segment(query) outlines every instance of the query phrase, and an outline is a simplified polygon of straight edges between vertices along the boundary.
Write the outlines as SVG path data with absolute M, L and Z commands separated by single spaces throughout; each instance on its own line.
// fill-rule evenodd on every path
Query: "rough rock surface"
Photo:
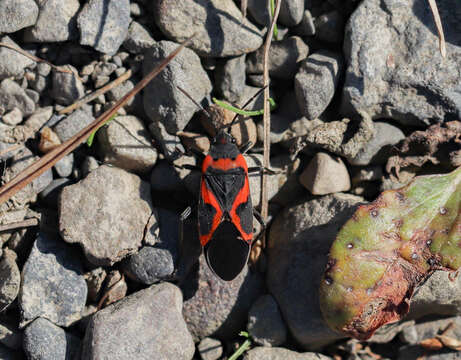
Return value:
M 181 315 L 182 297 L 180 290 L 174 285 L 167 283 L 162 283 L 137 292 L 112 305 L 96 313 L 91 319 L 86 331 L 83 347 L 82 358 L 87 360 L 100 359 L 109 354 L 112 359 L 152 359 L 152 354 L 161 359 L 180 359 L 188 360 L 192 359 L 194 352 L 194 344 Z
M 256 347 L 246 353 L 243 359 L 246 360 L 263 360 L 267 359 L 276 360 L 327 360 L 331 359 L 331 358 L 318 353 L 309 352 L 307 353 L 300 353 L 290 350 L 283 348 Z
M 74 185 L 69 186 L 63 189 L 59 203 L 59 224 L 60 232 L 64 240 L 70 243 L 78 243 L 83 247 L 86 257 L 95 265 L 111 265 L 137 250 L 140 246 L 144 236 L 144 232 L 152 212 L 150 186 L 137 176 L 120 169 L 103 165 L 90 173 L 85 179 Z
M 242 14 L 232 0 L 212 0 L 180 1 L 159 0 L 155 5 L 154 16 L 156 24 L 165 35 L 175 41 L 182 42 L 195 33 L 196 35 L 192 40 L 190 47 L 202 56 L 221 57 L 235 56 L 253 51 L 260 47 L 263 40 L 260 31 L 246 19 L 243 19 Z
M 344 41 L 344 50 L 348 66 L 343 94 L 343 112 L 348 113 L 360 110 L 366 111 L 374 118 L 392 118 L 404 125 L 423 126 L 435 121 L 440 122 L 458 119 L 461 109 L 461 101 L 458 69 L 461 65 L 461 47 L 459 15 L 461 11 L 461 4 L 455 0 L 444 0 L 437 4 L 441 17 L 446 39 L 447 57 L 443 60 L 438 49 L 438 37 L 431 11 L 427 4 L 415 0 L 393 1 L 368 0 L 361 3 L 349 20 Z
M 16 298 L 18 294 L 20 288 L 21 278 L 20 272 L 18 266 L 16 262 L 16 254 L 12 251 L 5 247 L 2 257 L 0 261 L 0 311 L 5 310 Z
M 35 24 L 39 11 L 37 4 L 34 0 L 4 0 L 0 2 L 0 33 L 13 33 L 21 29 Z
M 353 213 L 361 198 L 352 195 L 339 193 L 339 194 L 323 196 L 317 199 L 301 202 L 285 209 L 276 217 L 270 231 L 268 242 L 268 263 L 267 284 L 270 292 L 276 299 L 290 332 L 300 345 L 307 349 L 329 343 L 338 339 L 341 336 L 329 329 L 321 316 L 318 297 L 318 291 L 321 275 L 326 264 L 328 251 L 339 229 Z
M 23 88 L 11 79 L 7 78 L 0 82 L 0 107 L 7 111 L 9 110 L 13 110 L 15 107 L 20 109 L 23 115 L 29 115 L 33 113 L 35 109 L 35 104 L 33 100 L 29 97 Z
M 116 1 L 106 0 L 91 0 L 84 5 L 77 18 L 77 24 L 80 30 L 80 43 L 83 45 L 88 45 L 93 47 L 99 51 L 113 56 L 125 39 L 127 34 L 130 21 L 130 4 L 129 0 L 120 0 Z
M 12 77 L 20 76 L 24 74 L 24 69 L 33 64 L 35 64 L 35 62 L 27 57 L 11 49 L 4 47 L 0 47 L 0 80 L 5 78 Z M 20 47 L 9 37 L 5 36 L 0 38 L 0 42 L 10 45 L 16 48 Z
M 22 284 L 19 296 L 19 305 L 21 313 L 21 326 L 25 325 L 38 317 L 43 317 L 60 326 L 68 326 L 81 318 L 87 296 L 87 287 L 82 272 L 81 264 L 78 258 L 74 256 L 70 247 L 61 241 L 41 233 L 37 238 L 22 271 Z

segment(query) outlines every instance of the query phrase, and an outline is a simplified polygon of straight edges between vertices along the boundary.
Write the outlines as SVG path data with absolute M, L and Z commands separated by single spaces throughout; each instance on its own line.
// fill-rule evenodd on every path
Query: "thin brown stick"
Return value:
M 269 56 L 269 52 L 273 35 L 274 28 L 280 11 L 281 0 L 277 0 L 275 5 L 274 14 L 270 27 L 266 35 L 266 38 L 264 46 L 263 62 L 264 68 L 263 67 L 264 95 L 264 112 L 263 116 L 264 134 L 263 140 L 264 146 L 264 152 L 263 165 L 265 169 L 270 168 L 270 106 L 269 99 L 270 95 L 269 86 L 269 67 L 268 62 Z M 263 172 L 262 177 L 261 217 L 265 220 L 267 220 L 268 214 L 268 193 L 267 176 L 266 172 Z M 262 236 L 262 246 L 265 247 L 265 235 Z
M 26 219 L 21 221 L 3 225 L 0 225 L 0 233 L 2 232 L 11 231 L 24 228 L 38 226 L 40 221 L 36 218 L 29 218 L 31 219 Z
M 445 58 L 446 56 L 446 50 L 445 39 L 442 25 L 440 17 L 437 6 L 435 0 L 428 0 L 430 8 L 432 12 L 437 30 L 439 38 L 439 49 L 442 57 Z
M 62 66 L 57 66 L 53 64 L 48 61 L 35 56 L 18 47 L 2 42 L 0 42 L 0 46 L 2 46 L 18 52 L 24 56 L 25 56 L 34 61 L 38 62 L 42 62 L 47 64 L 52 67 L 55 71 L 73 74 L 79 76 L 76 74 L 71 70 Z
M 68 113 L 74 110 L 79 108 L 83 105 L 95 99 L 99 96 L 105 93 L 115 87 L 119 85 L 131 77 L 133 71 L 129 70 L 123 74 L 119 77 L 106 85 L 98 89 L 94 92 L 80 99 L 71 105 L 59 111 L 60 115 Z
M 52 150 L 21 172 L 9 182 L 0 188 L 0 204 L 6 201 L 29 183 L 49 169 L 61 159 L 71 152 L 87 139 L 93 132 L 98 130 L 109 119 L 136 94 L 140 91 L 167 66 L 170 61 L 191 41 L 192 37 L 190 37 L 164 60 L 138 83 L 133 89 L 124 96 L 110 109 L 105 112 L 90 124 L 75 135 L 56 148 Z
M 2 156 L 10 152 L 12 152 L 24 146 L 23 144 L 16 144 L 2 150 L 0 150 L 0 156 Z

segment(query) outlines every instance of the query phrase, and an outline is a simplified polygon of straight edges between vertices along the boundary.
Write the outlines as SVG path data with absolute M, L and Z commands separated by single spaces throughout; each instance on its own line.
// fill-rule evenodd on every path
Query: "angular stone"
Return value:
M 59 224 L 60 232 L 64 240 L 70 243 L 79 243 L 83 248 L 87 259 L 96 266 L 108 266 L 135 252 L 141 245 L 146 227 L 152 212 L 150 186 L 135 175 L 114 167 L 104 165 L 99 167 L 78 183 L 64 188 L 61 194 L 59 205 Z
M 41 233 L 37 238 L 22 271 L 22 285 L 19 297 L 19 306 L 21 313 L 21 328 L 38 317 L 43 317 L 58 325 L 67 327 L 81 318 L 81 314 L 85 306 L 87 295 L 87 287 L 82 272 L 82 267 L 78 257 L 75 257 L 69 246 L 60 240 L 54 239 Z
M 115 165 L 123 169 L 142 172 L 149 172 L 155 164 L 157 159 L 157 152 L 151 142 L 151 137 L 141 120 L 134 116 L 118 116 L 107 125 L 98 131 L 98 138 L 104 160 L 104 162 Z
M 343 67 L 343 61 L 341 55 L 326 50 L 322 50 L 309 56 L 306 60 L 301 63 L 301 66 L 295 78 L 295 91 L 298 104 L 303 115 L 312 120 L 320 116 L 327 107 L 333 98 Z
M 268 265 L 267 284 L 270 292 L 277 301 L 284 319 L 291 333 L 297 342 L 305 349 L 327 344 L 335 341 L 341 336 L 328 328 L 321 315 L 319 305 L 318 292 L 321 275 L 326 265 L 328 252 L 338 230 L 355 211 L 357 204 L 363 200 L 353 195 L 339 193 L 321 197 L 306 201 L 300 200 L 287 208 L 277 215 L 271 227 L 268 242 Z
M 148 30 L 139 23 L 135 21 L 132 21 L 129 27 L 127 36 L 123 43 L 123 47 L 128 51 L 133 54 L 137 54 L 143 52 L 150 47 L 156 42 L 151 35 Z
M 116 1 L 106 0 L 91 0 L 84 5 L 77 18 L 77 24 L 80 31 L 80 44 L 91 46 L 101 52 L 111 55 L 115 54 L 125 39 L 128 32 L 128 28 L 130 23 L 130 4 L 129 0 L 120 0 Z
M 272 42 L 269 54 L 269 72 L 271 77 L 283 79 L 291 79 L 296 73 L 298 69 L 298 65 L 308 56 L 309 48 L 299 36 L 292 36 L 279 41 Z M 263 56 L 264 48 L 262 47 L 255 52 L 250 54 L 247 58 L 247 73 L 257 73 L 261 74 L 263 71 Z
M 196 35 L 191 41 L 190 47 L 202 56 L 209 57 L 221 57 L 236 56 L 254 51 L 262 45 L 263 38 L 260 31 L 245 18 L 232 0 L 212 0 L 180 1 L 160 0 L 155 3 L 154 14 L 155 23 L 167 37 L 177 42 L 182 42 L 195 33 Z M 195 19 L 191 23 L 190 19 Z
M 252 339 L 258 344 L 264 346 L 278 346 L 284 343 L 287 338 L 287 329 L 280 312 L 278 305 L 273 296 L 268 294 L 260 297 L 252 306 L 249 312 L 248 319 L 248 331 Z
M 236 103 L 240 100 L 245 86 L 246 75 L 245 72 L 245 54 L 240 56 L 234 57 L 225 60 L 217 66 L 215 73 L 215 80 L 218 90 L 224 98 L 225 100 Z
M 123 359 L 152 359 L 153 354 L 158 358 L 184 360 L 191 360 L 195 350 L 193 341 L 187 329 L 181 314 L 182 302 L 182 296 L 180 290 L 174 285 L 167 283 L 162 283 L 134 293 L 115 304 L 111 305 L 96 313 L 91 319 L 86 330 L 82 354 L 82 359 L 91 360 L 100 359 L 110 354 L 110 358 L 114 360 Z
M 48 0 L 39 2 L 40 9 L 38 18 L 35 26 L 28 30 L 27 36 L 30 36 L 32 41 L 39 42 L 59 42 L 73 40 L 78 38 L 77 26 L 76 21 L 76 16 L 80 6 L 79 0 L 68 0 L 64 1 L 60 0 Z
M 14 81 L 8 78 L 7 78 L 0 82 L 0 106 L 6 111 L 13 110 L 15 107 L 20 109 L 23 115 L 29 115 L 33 113 L 35 109 L 35 104 L 33 100 L 29 98 L 24 89 Z
M 184 89 L 196 102 L 201 103 L 206 96 L 211 92 L 211 83 L 206 72 L 202 69 L 200 59 L 191 49 L 184 48 L 169 64 L 160 74 L 148 84 L 144 91 L 144 109 L 150 120 L 153 127 L 158 127 L 159 122 L 163 125 L 169 134 L 174 134 L 178 131 L 183 130 L 195 112 L 199 110 L 196 105 L 179 90 L 178 86 Z M 160 41 L 152 46 L 146 53 L 143 65 L 143 71 L 145 75 L 174 50 L 178 45 L 172 42 L 166 41 Z M 184 79 L 187 73 L 187 81 Z
M 52 78 L 52 93 L 53 97 L 59 104 L 64 105 L 70 105 L 80 98 L 84 96 L 84 88 L 81 80 L 74 74 L 78 74 L 76 68 L 72 68 L 73 73 L 54 71 Z M 68 67 L 71 67 L 69 64 Z
M 54 130 L 58 136 L 61 141 L 63 142 L 69 139 L 92 122 L 94 120 L 93 116 L 86 111 L 78 109 L 58 123 L 54 128 Z
M 21 29 L 35 24 L 39 13 L 38 6 L 34 0 L 2 0 L 0 3 L 0 33 L 13 33 Z
M 14 126 L 20 124 L 23 120 L 23 115 L 20 109 L 19 109 L 15 107 L 10 111 L 4 115 L 3 116 L 1 120 L 6 124 L 9 125 Z
M 80 343 L 80 339 L 73 335 L 65 332 L 65 330 L 57 326 L 45 318 L 40 317 L 27 326 L 24 332 L 24 338 L 23 342 L 24 346 L 24 350 L 28 359 L 46 360 L 47 359 L 75 359 L 79 351 Z
M 188 278 L 184 281 L 183 291 L 185 299 L 183 310 L 183 314 L 188 327 L 193 337 L 197 340 L 209 336 L 213 336 L 230 339 L 244 326 L 249 308 L 254 301 L 261 293 L 263 284 L 261 278 L 256 274 L 252 274 L 247 267 L 233 280 L 227 282 L 220 279 L 210 270 L 203 255 L 199 259 L 199 265 L 198 274 L 191 273 Z
M 0 311 L 5 310 L 16 298 L 19 292 L 21 281 L 21 276 L 16 260 L 17 257 L 15 253 L 7 248 L 4 249 L 2 257 L 0 261 Z
M 217 360 L 221 358 L 223 351 L 223 347 L 220 341 L 212 338 L 207 337 L 202 339 L 198 345 L 197 348 L 198 351 L 202 360 Z
M 426 126 L 434 122 L 457 120 L 461 111 L 461 93 L 459 69 L 461 65 L 461 47 L 459 14 L 461 10 L 461 3 L 456 0 L 444 0 L 437 4 L 445 34 L 447 56 L 443 59 L 439 50 L 439 40 L 432 13 L 426 3 L 415 0 L 392 1 L 366 0 L 360 4 L 348 21 L 343 47 L 348 66 L 343 91 L 342 113 L 355 113 L 359 111 L 367 111 L 372 118 L 391 118 L 403 125 L 418 126 Z
M 305 2 L 304 0 L 286 0 L 281 2 L 280 11 L 278 20 L 282 24 L 288 27 L 294 26 L 300 23 L 302 19 L 304 10 Z
M 340 157 L 334 158 L 325 153 L 319 152 L 314 157 L 300 176 L 299 179 L 302 185 L 306 187 L 313 195 L 322 195 L 349 190 L 351 186 L 350 177 L 347 169 Z
M 29 66 L 30 66 L 36 63 L 27 57 L 14 50 L 2 46 L 0 49 L 0 80 L 10 77 L 18 77 L 24 75 L 24 69 Z M 5 37 L 0 38 L 0 42 L 11 45 L 16 48 L 20 47 L 12 40 L 7 36 L 3 36 Z M 1 9 L 1 3 L 0 6 Z

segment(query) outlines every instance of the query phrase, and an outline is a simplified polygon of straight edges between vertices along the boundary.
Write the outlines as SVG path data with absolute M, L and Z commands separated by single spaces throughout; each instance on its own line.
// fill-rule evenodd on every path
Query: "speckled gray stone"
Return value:
M 80 31 L 80 44 L 85 45 L 90 45 L 99 51 L 113 56 L 125 39 L 128 32 L 128 28 L 130 23 L 130 4 L 129 0 L 120 0 L 116 1 L 106 0 L 91 0 L 84 5 L 77 18 L 77 24 Z
M 2 257 L 0 261 L 0 311 L 5 310 L 16 298 L 19 292 L 21 281 L 21 277 L 20 272 L 18 266 L 16 262 L 16 254 L 11 250 L 5 247 Z
M 61 141 L 63 142 L 67 140 L 76 134 L 85 127 L 91 123 L 94 119 L 92 115 L 86 111 L 78 109 L 58 123 L 53 129 L 58 136 Z
M 12 110 L 16 107 L 20 109 L 23 115 L 29 115 L 33 113 L 35 109 L 35 104 L 33 100 L 29 98 L 24 89 L 14 81 L 8 78 L 7 78 L 0 82 L 0 106 L 6 111 Z
M 33 245 L 32 250 L 22 270 L 22 285 L 19 297 L 19 305 L 21 316 L 21 328 L 37 317 L 45 317 L 57 325 L 68 326 L 80 319 L 86 302 L 87 294 L 87 287 L 82 272 L 82 267 L 78 257 L 74 255 L 70 247 L 62 241 L 40 233 Z
M 52 77 L 52 93 L 53 97 L 59 104 L 64 105 L 69 105 L 73 103 L 84 95 L 84 88 L 82 83 L 80 79 L 74 75 L 78 73 L 76 69 L 69 65 L 67 66 L 75 72 L 71 73 L 64 72 L 54 71 Z
M 312 352 L 302 353 L 297 352 L 283 348 L 256 347 L 252 349 L 245 354 L 243 358 L 245 360 L 265 360 L 269 359 L 274 360 L 331 360 L 331 358 L 321 354 Z
M 132 255 L 124 262 L 123 271 L 131 279 L 144 284 L 149 285 L 164 279 L 168 279 L 173 274 L 174 268 L 173 258 L 171 252 L 166 249 L 163 249 L 149 246 L 145 246 L 137 253 Z
M 152 212 L 150 185 L 143 181 L 137 176 L 115 167 L 104 165 L 91 172 L 87 177 L 76 184 L 65 187 L 62 191 L 59 203 L 59 229 L 64 240 L 70 243 L 77 243 L 81 245 L 88 260 L 96 266 L 108 266 L 135 252 L 140 247 L 144 237 L 144 233 Z
M 123 47 L 131 53 L 136 54 L 141 53 L 153 45 L 155 41 L 151 35 L 148 30 L 139 23 L 135 21 L 132 21 L 129 27 L 127 36 L 123 43 Z
M 38 6 L 34 0 L 2 0 L 0 3 L 0 33 L 13 33 L 21 29 L 35 24 L 39 13 Z
M 136 359 L 145 360 L 152 359 L 153 353 L 157 359 L 165 359 L 188 360 L 192 359 L 195 350 L 193 341 L 187 329 L 181 314 L 182 302 L 182 296 L 180 290 L 175 286 L 169 283 L 162 283 L 137 292 L 98 312 L 92 317 L 87 327 L 83 346 L 82 359 L 91 360 L 101 359 L 109 354 L 111 359 L 115 360 Z
M 9 77 L 16 77 L 22 76 L 25 68 L 36 63 L 27 57 L 11 49 L 4 47 L 0 47 L 0 80 Z M 6 36 L 0 38 L 0 42 L 11 45 L 19 49 L 19 47 L 10 37 Z
M 64 332 L 66 331 L 44 318 L 38 318 L 28 325 L 24 332 L 23 347 L 28 359 L 31 360 L 70 360 L 75 359 L 79 351 L 80 343 L 80 339 L 72 334 Z

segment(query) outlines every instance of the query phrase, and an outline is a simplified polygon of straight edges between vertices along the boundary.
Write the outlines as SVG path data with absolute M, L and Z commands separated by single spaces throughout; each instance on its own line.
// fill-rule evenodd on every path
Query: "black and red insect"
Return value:
M 251 199 L 248 173 L 261 172 L 261 167 L 248 167 L 243 154 L 251 147 L 251 143 L 245 144 L 240 150 L 237 146 L 236 142 L 228 130 L 234 123 L 235 119 L 231 124 L 219 130 L 216 136 L 212 141 L 209 153 L 204 158 L 202 163 L 199 199 L 197 208 L 199 237 L 208 266 L 220 278 L 227 281 L 233 280 L 244 268 L 248 260 L 253 240 L 253 216 L 265 227 L 261 215 L 253 208 Z M 191 212 L 190 206 L 181 216 L 182 222 Z

